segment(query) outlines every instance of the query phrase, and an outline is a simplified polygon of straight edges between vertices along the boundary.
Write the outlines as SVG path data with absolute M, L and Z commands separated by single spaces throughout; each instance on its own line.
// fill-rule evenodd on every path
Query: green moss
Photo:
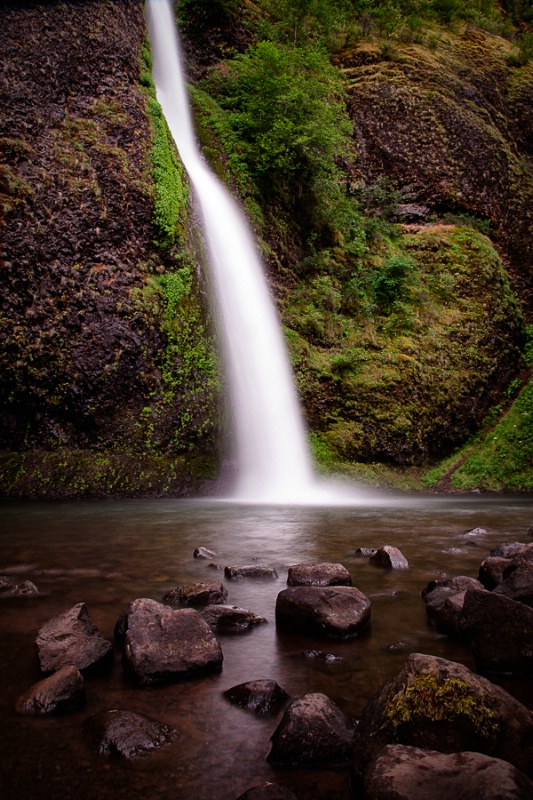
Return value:
M 413 725 L 429 721 L 433 723 L 444 722 L 454 724 L 466 721 L 477 737 L 484 741 L 488 750 L 494 745 L 499 732 L 499 725 L 496 713 L 483 701 L 474 697 L 467 682 L 457 678 L 447 678 L 440 683 L 434 675 L 419 675 L 402 691 L 388 701 L 381 728 L 390 733 L 394 741 L 401 741 L 403 733 Z

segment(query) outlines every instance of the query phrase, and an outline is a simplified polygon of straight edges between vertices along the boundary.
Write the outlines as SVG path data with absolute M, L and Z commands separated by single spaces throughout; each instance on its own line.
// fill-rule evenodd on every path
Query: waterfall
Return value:
M 238 499 L 262 502 L 303 502 L 313 499 L 315 480 L 307 439 L 280 325 L 253 239 L 242 213 L 225 188 L 208 168 L 197 147 L 181 63 L 178 38 L 170 0 L 148 0 L 146 7 L 147 23 L 153 58 L 153 74 L 158 99 L 198 200 L 207 244 L 210 272 L 217 304 L 215 311 L 222 340 L 228 376 L 230 403 L 234 420 L 235 452 L 238 474 L 234 495 Z

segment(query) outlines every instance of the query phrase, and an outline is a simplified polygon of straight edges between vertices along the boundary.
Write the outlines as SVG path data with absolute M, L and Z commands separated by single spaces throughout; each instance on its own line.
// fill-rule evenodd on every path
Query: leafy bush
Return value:
M 375 300 L 380 310 L 386 314 L 390 312 L 394 304 L 405 297 L 408 286 L 412 283 L 416 268 L 415 262 L 409 256 L 397 255 L 386 260 L 380 270 L 373 275 L 372 282 L 372 288 Z

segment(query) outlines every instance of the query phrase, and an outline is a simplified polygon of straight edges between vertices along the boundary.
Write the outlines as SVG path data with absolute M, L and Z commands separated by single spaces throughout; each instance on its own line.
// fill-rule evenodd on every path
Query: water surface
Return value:
M 354 508 L 249 506 L 215 501 L 156 500 L 26 504 L 5 502 L 1 507 L 0 572 L 35 581 L 42 593 L 41 597 L 4 599 L 0 604 L 0 677 L 1 681 L 0 796 L 12 800 L 141 798 L 148 800 L 234 800 L 249 787 L 271 780 L 292 788 L 300 798 L 350 798 L 348 771 L 275 769 L 266 762 L 270 738 L 282 714 L 259 718 L 229 704 L 221 693 L 240 682 L 272 677 L 294 698 L 315 690 L 329 694 L 346 713 L 357 717 L 372 693 L 401 669 L 408 652 L 425 652 L 474 666 L 468 647 L 438 634 L 428 625 L 420 592 L 430 580 L 462 574 L 476 577 L 480 561 L 500 542 L 526 541 L 533 522 L 533 501 L 528 498 L 471 496 L 433 497 L 364 504 Z M 42 622 L 80 602 L 88 604 L 90 616 L 108 639 L 124 606 L 138 596 L 160 600 L 164 593 L 178 584 L 222 579 L 229 593 L 228 602 L 248 608 L 270 621 L 243 636 L 220 636 L 225 661 L 221 673 L 156 689 L 136 689 L 123 680 L 119 652 L 111 675 L 88 682 L 88 705 L 84 711 L 58 719 L 31 719 L 14 713 L 15 699 L 40 677 L 33 641 Z M 372 599 L 372 621 L 369 633 L 351 642 L 321 641 L 313 637 L 277 632 L 274 617 L 276 595 L 286 586 L 287 569 L 292 563 L 340 561 L 350 570 L 354 584 Z M 173 746 L 131 763 L 110 760 L 92 752 L 81 729 L 84 719 L 95 712 L 116 708 L 138 711 L 177 727 L 181 735 Z M 216 551 L 216 565 L 250 564 L 256 560 L 276 566 L 278 581 L 225 581 L 223 573 L 192 557 L 197 545 Z M 380 570 L 354 554 L 359 546 L 397 545 L 409 561 L 409 570 L 398 572 Z M 526 683 L 502 684 L 533 709 L 533 695 Z M 309 648 L 342 657 L 342 661 L 330 663 L 301 656 Z M 484 527 L 486 535 L 471 538 L 466 531 Z

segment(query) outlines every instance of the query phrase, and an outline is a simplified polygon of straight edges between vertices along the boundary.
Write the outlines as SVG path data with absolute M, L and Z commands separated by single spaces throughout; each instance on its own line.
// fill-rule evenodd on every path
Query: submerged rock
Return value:
M 193 557 L 196 559 L 205 559 L 209 560 L 216 557 L 216 553 L 204 547 L 198 547 L 194 550 Z
M 152 685 L 175 681 L 184 678 L 220 669 L 223 659 L 221 647 L 208 625 L 198 612 L 192 608 L 173 609 L 149 599 L 142 598 L 135 601 L 129 606 L 125 628 L 123 667 L 126 674 L 142 685 Z
M 476 752 L 465 752 L 446 754 L 436 751 L 401 745 L 387 745 L 370 765 L 365 776 L 364 784 L 365 800 L 453 800 L 471 800 L 476 797 L 485 800 L 530 800 L 533 796 L 533 782 L 522 772 L 508 762 Z
M 255 614 L 251 611 L 236 606 L 222 605 L 209 605 L 200 611 L 202 618 L 209 624 L 212 629 L 222 633 L 233 633 L 238 634 L 246 632 L 257 625 L 267 623 L 268 620 Z
M 347 762 L 351 758 L 355 724 L 353 720 L 342 712 L 330 698 L 320 693 L 312 693 L 292 702 L 285 711 L 282 719 L 272 737 L 272 746 L 268 759 L 271 763 L 295 766 L 312 765 L 316 766 L 339 765 Z
M 330 586 L 339 585 L 352 586 L 352 580 L 349 572 L 341 563 L 320 563 L 318 564 L 298 564 L 289 567 L 287 582 L 289 586 Z
M 94 715 L 85 722 L 85 732 L 98 753 L 130 759 L 159 749 L 172 742 L 178 735 L 176 730 L 164 724 L 140 714 L 128 711 L 118 710 L 111 710 Z
M 266 564 L 252 564 L 254 565 L 234 566 L 226 566 L 224 571 L 227 578 L 231 580 L 238 580 L 242 578 L 261 578 L 276 579 L 278 576 L 277 572 L 273 566 Z
M 455 752 L 474 751 L 508 761 L 531 777 L 533 773 L 533 716 L 529 710 L 501 688 L 482 677 L 473 673 L 464 665 L 431 656 L 415 653 L 409 656 L 404 667 L 396 677 L 390 680 L 369 700 L 362 713 L 356 733 L 354 748 L 354 769 L 359 778 L 363 776 L 369 764 L 386 744 L 401 744 L 449 753 Z
M 187 606 L 204 606 L 210 604 L 220 604 L 224 603 L 228 596 L 227 590 L 222 583 L 198 583 L 198 584 L 178 586 L 166 593 L 162 598 L 163 602 Z
M 35 684 L 17 699 L 15 708 L 18 713 L 38 716 L 42 715 L 63 714 L 73 712 L 82 708 L 86 702 L 86 690 L 83 678 L 79 670 L 73 666 L 65 666 L 47 678 Z
M 371 603 L 367 596 L 354 587 L 294 587 L 283 590 L 278 595 L 276 603 L 276 622 L 279 627 L 299 632 L 303 630 L 330 638 L 355 638 L 370 622 Z
M 256 680 L 235 686 L 225 691 L 224 696 L 232 703 L 257 714 L 263 714 L 280 707 L 288 700 L 289 696 L 274 680 Z
M 389 569 L 407 569 L 409 565 L 407 560 L 398 548 L 389 545 L 385 545 L 377 550 L 370 558 L 370 563 L 377 566 Z
M 36 643 L 40 667 L 43 672 L 53 672 L 70 665 L 77 667 L 84 676 L 106 672 L 110 670 L 114 662 L 114 655 L 111 643 L 105 639 L 90 619 L 87 607 L 84 603 L 80 603 L 42 625 L 38 632 Z

